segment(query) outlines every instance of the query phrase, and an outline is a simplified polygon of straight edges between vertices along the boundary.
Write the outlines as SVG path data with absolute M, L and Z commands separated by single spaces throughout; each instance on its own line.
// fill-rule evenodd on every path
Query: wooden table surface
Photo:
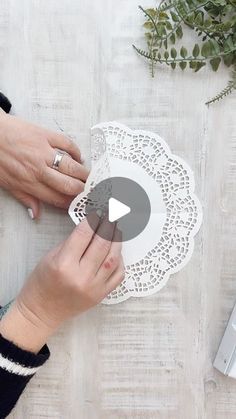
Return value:
M 115 119 L 134 128 L 153 130 L 165 138 L 174 152 L 186 160 L 195 172 L 197 194 L 203 204 L 204 220 L 201 230 L 197 237 L 194 255 L 186 268 L 174 276 L 160 293 L 146 299 L 133 299 L 115 306 L 100 306 L 66 325 L 50 342 L 51 359 L 32 381 L 11 417 L 17 419 L 61 418 L 68 419 L 236 419 L 236 381 L 225 377 L 212 368 L 212 363 L 229 316 L 236 299 L 236 121 L 235 116 L 236 94 L 209 108 L 203 103 L 225 85 L 229 72 L 223 68 L 216 74 L 207 69 L 195 74 L 190 72 L 172 71 L 163 66 L 159 67 L 155 80 L 151 79 L 147 65 L 132 49 L 131 44 L 144 45 L 141 25 L 143 18 L 137 8 L 141 0 L 20 0 L 0 0 L 0 89 L 12 99 L 15 114 L 55 130 L 60 126 L 66 133 L 73 136 L 80 146 L 88 164 L 90 149 L 90 126 L 96 123 Z M 0 276 L 1 302 L 5 303 L 16 295 L 28 274 L 43 254 L 72 231 L 72 222 L 66 214 L 52 208 L 45 208 L 40 222 L 32 222 L 23 208 L 4 192 L 0 194 Z M 143 6 L 153 5 L 152 0 L 142 0 Z

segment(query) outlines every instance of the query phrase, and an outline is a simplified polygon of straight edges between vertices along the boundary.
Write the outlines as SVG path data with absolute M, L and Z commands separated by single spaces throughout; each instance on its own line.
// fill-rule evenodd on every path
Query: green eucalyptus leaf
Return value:
M 187 49 L 186 48 L 182 46 L 180 50 L 180 54 L 182 58 L 186 58 L 188 54 Z
M 152 37 L 151 33 L 149 32 L 147 33 L 145 33 L 145 38 L 146 36 L 147 41 L 151 41 Z
M 207 58 L 211 56 L 212 55 L 212 51 L 211 44 L 210 45 L 209 41 L 205 42 L 204 42 L 201 49 L 201 53 L 203 57 Z
M 234 42 L 232 36 L 229 36 L 226 40 L 224 44 L 224 47 L 226 51 L 230 51 L 235 48 Z
M 217 57 L 210 60 L 210 62 L 211 66 L 213 70 L 213 71 L 217 71 L 219 67 L 221 61 L 221 57 Z
M 196 45 L 194 46 L 192 54 L 194 58 L 198 57 L 200 53 L 200 49 L 198 44 L 194 44 Z
M 195 72 L 198 72 L 201 68 L 205 66 L 207 64 L 204 62 L 197 62 L 195 70 Z
M 214 0 L 215 5 L 224 6 L 228 3 L 224 0 Z
M 195 19 L 195 15 L 193 14 L 191 14 L 187 16 L 186 21 L 187 21 L 189 25 L 193 25 L 194 19 Z
M 173 32 L 171 36 L 170 37 L 170 41 L 173 43 L 171 44 L 175 44 L 176 38 L 174 33 Z
M 171 31 L 173 27 L 172 26 L 171 22 L 167 21 L 166 20 L 165 26 L 166 24 L 166 29 L 170 31 Z
M 177 56 L 177 52 L 176 49 L 172 47 L 171 50 L 171 56 L 174 60 Z
M 157 23 L 156 26 L 156 31 L 159 37 L 163 37 L 161 36 L 165 35 L 165 32 L 163 31 L 164 27 L 162 23 Z
M 232 23 L 231 21 L 228 21 L 223 24 L 223 28 L 224 32 L 228 32 L 231 27 Z
M 181 39 L 183 36 L 183 32 L 181 24 L 176 30 L 176 34 L 179 39 Z
M 162 20 L 168 20 L 169 18 L 168 14 L 164 12 L 160 11 L 159 14 L 159 19 Z
M 187 65 L 187 62 L 186 61 L 182 61 L 178 63 L 180 64 L 179 65 L 182 70 L 186 70 L 185 69 Z
M 175 22 L 179 22 L 179 18 L 177 14 L 172 10 L 171 9 L 170 14 L 171 16 L 173 21 Z
M 199 24 L 199 26 L 203 25 L 204 20 L 204 16 L 203 12 L 199 11 L 196 16 L 194 20 L 194 23 L 198 26 Z
M 157 17 L 158 13 L 157 9 L 151 8 L 147 9 L 144 9 L 147 14 L 148 15 L 149 15 L 154 19 Z
M 220 53 L 220 47 L 217 41 L 213 39 L 211 39 L 208 41 L 211 48 L 212 54 L 213 55 L 215 54 L 216 55 Z
M 178 8 L 179 14 L 183 15 L 187 15 L 188 13 L 189 8 L 187 2 L 181 1 L 179 1 L 178 6 Z M 190 0 L 188 0 L 188 3 L 190 4 L 193 2 Z
M 171 64 L 172 69 L 175 69 L 176 68 L 176 64 L 177 63 L 173 62 Z
M 154 26 L 153 22 L 151 21 L 146 21 L 143 25 L 145 29 L 152 30 L 153 30 Z
M 195 68 L 196 70 L 197 62 L 195 61 L 190 61 L 189 63 L 189 67 L 194 70 Z
M 228 67 L 230 67 L 233 63 L 235 56 L 232 52 L 231 54 L 228 54 L 224 56 L 223 57 L 224 64 Z
M 166 51 L 164 53 L 164 58 L 167 60 L 169 57 L 169 53 L 170 52 Z
M 207 28 L 211 27 L 212 23 L 212 19 L 210 18 L 206 19 L 205 18 L 204 24 L 205 28 Z

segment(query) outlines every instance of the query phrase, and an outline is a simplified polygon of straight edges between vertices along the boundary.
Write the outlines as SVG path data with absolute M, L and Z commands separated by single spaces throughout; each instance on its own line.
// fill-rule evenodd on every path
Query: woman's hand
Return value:
M 54 133 L 48 130 L 23 121 L 13 116 L 6 114 L 2 111 L 0 113 L 0 187 L 7 190 L 30 210 L 31 217 L 36 219 L 39 215 L 40 205 L 40 201 L 62 208 L 67 208 L 74 197 L 83 190 L 88 174 L 87 170 L 81 163 L 81 158 L 79 149 L 71 140 L 61 134 Z M 52 168 L 53 163 L 57 148 L 69 154 L 64 155 L 59 167 L 59 171 Z
M 0 333 L 7 338 L 22 348 L 37 352 L 41 348 L 48 338 L 66 319 L 83 312 L 102 301 L 107 295 L 119 285 L 124 278 L 124 267 L 121 255 L 121 243 L 116 241 L 119 233 L 109 221 L 103 221 L 100 225 L 98 216 L 96 220 L 98 234 L 94 234 L 86 219 L 78 225 L 67 240 L 43 258 L 32 274 L 9 311 L 0 322 Z M 109 240 L 102 239 L 99 235 L 109 237 Z

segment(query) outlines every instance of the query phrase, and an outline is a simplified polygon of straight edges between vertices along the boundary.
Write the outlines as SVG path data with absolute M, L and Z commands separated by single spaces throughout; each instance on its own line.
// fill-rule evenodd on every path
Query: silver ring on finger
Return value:
M 52 166 L 53 169 L 58 170 L 59 170 L 59 166 L 65 154 L 66 153 L 64 153 L 60 151 L 56 151 L 56 152 Z

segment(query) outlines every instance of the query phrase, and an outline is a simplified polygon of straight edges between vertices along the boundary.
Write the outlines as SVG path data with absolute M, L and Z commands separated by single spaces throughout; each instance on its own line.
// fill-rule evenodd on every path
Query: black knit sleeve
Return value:
M 1 108 L 7 113 L 9 113 L 11 109 L 12 106 L 11 103 L 7 97 L 1 92 L 0 93 L 0 108 Z
M 50 355 L 49 348 L 45 345 L 38 354 L 36 354 L 21 349 L 11 342 L 7 340 L 0 334 L 0 419 L 5 418 L 12 410 L 29 381 L 42 365 L 46 362 Z

